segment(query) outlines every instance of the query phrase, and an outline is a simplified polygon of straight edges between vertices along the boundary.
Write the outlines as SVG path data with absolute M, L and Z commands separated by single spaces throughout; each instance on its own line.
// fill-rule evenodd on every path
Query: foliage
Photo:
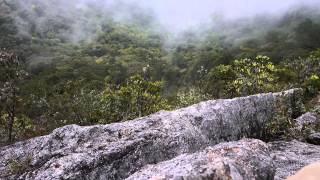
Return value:
M 0 110 L 1 114 L 6 116 L 1 116 L 7 119 L 6 127 L 7 131 L 7 136 L 8 142 L 12 142 L 13 138 L 12 136 L 14 123 L 18 116 L 18 112 L 22 102 L 21 96 L 20 98 L 19 93 L 19 89 L 18 85 L 23 79 L 27 74 L 22 68 L 22 62 L 20 58 L 12 53 L 8 53 L 0 50 Z
M 305 88 L 307 96 L 312 96 L 316 95 L 320 88 L 320 78 L 319 80 L 320 72 L 320 57 L 315 56 L 316 53 L 312 52 L 311 55 L 305 58 L 299 58 L 289 61 L 285 62 L 284 66 L 292 70 L 296 75 L 296 79 L 292 82 L 296 84 Z
M 9 166 L 11 170 L 11 173 L 14 174 L 21 174 L 25 172 L 25 171 L 31 167 L 32 157 L 31 155 L 26 155 L 28 156 L 24 157 L 21 159 L 14 157 L 13 156 L 10 162 L 9 161 Z
M 267 122 L 264 133 L 264 140 L 268 141 L 282 139 L 290 139 L 293 134 L 292 128 L 294 127 L 294 121 L 291 116 L 291 110 L 286 107 L 288 107 L 287 103 L 288 103 L 286 99 L 276 103 L 277 109 L 275 113 L 275 117 Z
M 220 65 L 216 67 L 211 70 L 207 77 L 208 78 L 207 91 L 215 97 L 227 97 L 242 96 L 249 95 L 257 93 L 270 92 L 278 90 L 278 87 L 274 84 L 277 80 L 276 71 L 276 66 L 272 63 L 268 57 L 259 55 L 254 59 L 245 58 L 245 59 L 236 60 L 230 65 Z
M 220 98 L 226 98 L 233 97 L 236 95 L 236 91 L 233 85 L 232 86 L 232 81 L 236 80 L 237 75 L 235 71 L 231 65 L 219 65 L 212 69 L 211 69 L 206 78 L 206 82 L 205 88 L 207 93 L 212 95 L 213 97 Z
M 314 105 L 316 106 L 312 108 L 311 111 L 311 112 L 315 113 L 319 118 L 320 116 L 320 104 L 316 105 Z
M 276 69 L 275 65 L 271 62 L 269 57 L 263 56 L 258 56 L 254 59 L 247 59 L 235 60 L 233 65 L 236 73 L 238 77 L 231 83 L 235 88 L 238 95 L 242 96 L 257 93 L 267 92 L 271 92 L 276 90 L 275 83 L 277 79 L 276 78 L 275 73 Z
M 203 101 L 207 100 L 212 99 L 208 94 L 203 94 L 198 91 L 200 90 L 197 90 L 194 88 L 187 91 L 179 91 L 177 94 L 177 96 L 174 102 L 175 106 L 175 108 L 180 108 L 189 106 L 200 102 Z
M 104 91 L 102 97 L 102 109 L 101 114 L 103 114 L 103 117 L 107 117 L 107 119 L 101 119 L 99 123 L 106 123 L 115 122 L 119 121 L 132 119 L 143 116 L 148 115 L 157 111 L 165 109 L 169 109 L 170 107 L 166 99 L 165 100 L 162 96 L 163 87 L 162 82 L 158 81 L 153 82 L 147 80 L 143 78 L 139 74 L 134 76 L 130 77 L 127 83 L 118 88 L 107 87 Z

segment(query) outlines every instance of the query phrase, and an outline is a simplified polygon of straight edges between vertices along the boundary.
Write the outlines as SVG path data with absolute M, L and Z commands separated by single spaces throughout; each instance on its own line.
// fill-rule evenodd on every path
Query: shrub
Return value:
M 20 159 L 16 157 L 14 157 L 10 160 L 9 165 L 10 169 L 12 174 L 14 174 L 18 175 L 23 173 L 31 167 L 32 157 L 31 155 L 28 155 L 26 156 L 22 159 Z

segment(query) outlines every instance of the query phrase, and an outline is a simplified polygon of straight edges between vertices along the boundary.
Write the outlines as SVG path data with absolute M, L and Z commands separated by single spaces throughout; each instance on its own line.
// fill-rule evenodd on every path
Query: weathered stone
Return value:
M 247 139 L 236 142 L 221 143 L 213 147 L 207 148 L 203 151 L 191 154 L 184 154 L 177 157 L 177 158 L 154 165 L 150 165 L 137 172 L 128 178 L 128 180 L 137 180 L 135 179 L 143 180 L 156 179 L 167 180 L 171 179 L 178 180 L 203 180 L 210 179 L 233 180 L 246 180 L 250 179 L 263 180 L 273 180 L 275 173 L 275 168 L 272 162 L 272 159 L 269 155 L 269 150 L 267 144 L 259 140 L 253 140 Z
M 312 113 L 308 112 L 295 119 L 296 125 L 297 130 L 302 131 L 307 128 L 310 129 L 314 129 L 315 127 L 320 125 L 320 120 L 315 113 Z
M 309 136 L 320 130 L 320 119 L 315 113 L 307 112 L 294 120 L 295 123 L 293 128 L 290 129 L 292 134 L 293 138 L 300 141 L 304 141 L 311 142 L 313 138 Z
M 315 145 L 320 145 L 320 133 L 314 133 L 310 135 L 309 135 L 306 140 L 307 142 Z
M 217 100 L 204 102 L 182 109 L 170 112 L 163 111 L 149 116 L 126 122 L 113 124 L 84 127 L 73 125 L 66 126 L 55 130 L 52 134 L 0 148 L 0 178 L 11 179 L 30 179 L 35 180 L 52 179 L 125 179 L 148 164 L 154 164 L 171 159 L 184 153 L 192 153 L 224 141 L 234 141 L 246 137 L 257 138 L 261 137 L 266 124 L 276 116 L 279 102 L 286 102 L 284 105 L 291 110 L 292 116 L 299 114 L 300 89 L 293 89 L 286 92 L 262 94 L 226 100 Z
M 303 167 L 315 162 L 319 162 L 320 160 L 320 146 L 318 146 L 297 141 L 293 140 L 295 141 L 288 142 L 282 141 L 274 142 L 270 143 L 271 155 L 273 157 L 276 168 L 275 180 L 280 180 L 285 179 L 289 176 L 293 175 L 294 174 Z

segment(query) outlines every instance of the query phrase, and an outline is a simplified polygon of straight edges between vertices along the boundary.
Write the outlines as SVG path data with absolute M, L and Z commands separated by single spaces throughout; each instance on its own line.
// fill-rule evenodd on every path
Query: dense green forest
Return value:
M 133 5 L 124 5 L 120 8 L 93 5 L 82 7 L 73 6 L 74 1 L 14 0 L 8 1 L 0 0 L 0 139 L 4 142 L 12 142 L 46 134 L 58 127 L 69 124 L 89 125 L 124 121 L 147 115 L 162 110 L 169 110 L 190 105 L 207 99 L 230 98 L 258 93 L 278 91 L 295 87 L 303 87 L 307 100 L 317 94 L 320 87 L 320 10 L 314 7 L 295 7 L 278 15 L 264 15 L 233 20 L 218 18 L 196 30 L 186 30 L 176 35 L 166 31 L 148 11 Z

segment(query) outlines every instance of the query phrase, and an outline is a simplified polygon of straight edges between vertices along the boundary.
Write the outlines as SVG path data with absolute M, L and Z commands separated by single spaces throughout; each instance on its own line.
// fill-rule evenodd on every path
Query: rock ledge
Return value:
M 261 94 L 251 96 L 232 99 L 207 101 L 185 108 L 170 112 L 163 111 L 149 116 L 121 123 L 83 127 L 71 125 L 57 129 L 47 136 L 39 137 L 5 147 L 0 148 L 0 178 L 7 179 L 28 179 L 32 180 L 55 179 L 125 179 L 137 172 L 147 165 L 154 164 L 169 160 L 186 153 L 194 153 L 200 150 L 205 150 L 201 153 L 207 153 L 206 148 L 227 141 L 234 141 L 244 138 L 260 138 L 266 124 L 277 115 L 279 103 L 283 103 L 290 110 L 292 117 L 299 114 L 300 89 L 293 89 L 286 92 Z M 236 160 L 227 160 L 228 155 L 223 155 L 223 159 L 232 167 L 238 166 Z M 248 167 L 249 177 L 256 175 L 253 168 Z M 238 159 L 246 159 L 245 154 L 242 158 L 240 152 Z M 268 157 L 260 156 L 264 160 L 268 161 Z M 239 170 L 239 174 L 246 169 Z M 265 150 L 257 150 L 258 153 Z M 259 162 L 256 167 L 260 168 Z M 249 152 L 254 150 L 244 150 Z

